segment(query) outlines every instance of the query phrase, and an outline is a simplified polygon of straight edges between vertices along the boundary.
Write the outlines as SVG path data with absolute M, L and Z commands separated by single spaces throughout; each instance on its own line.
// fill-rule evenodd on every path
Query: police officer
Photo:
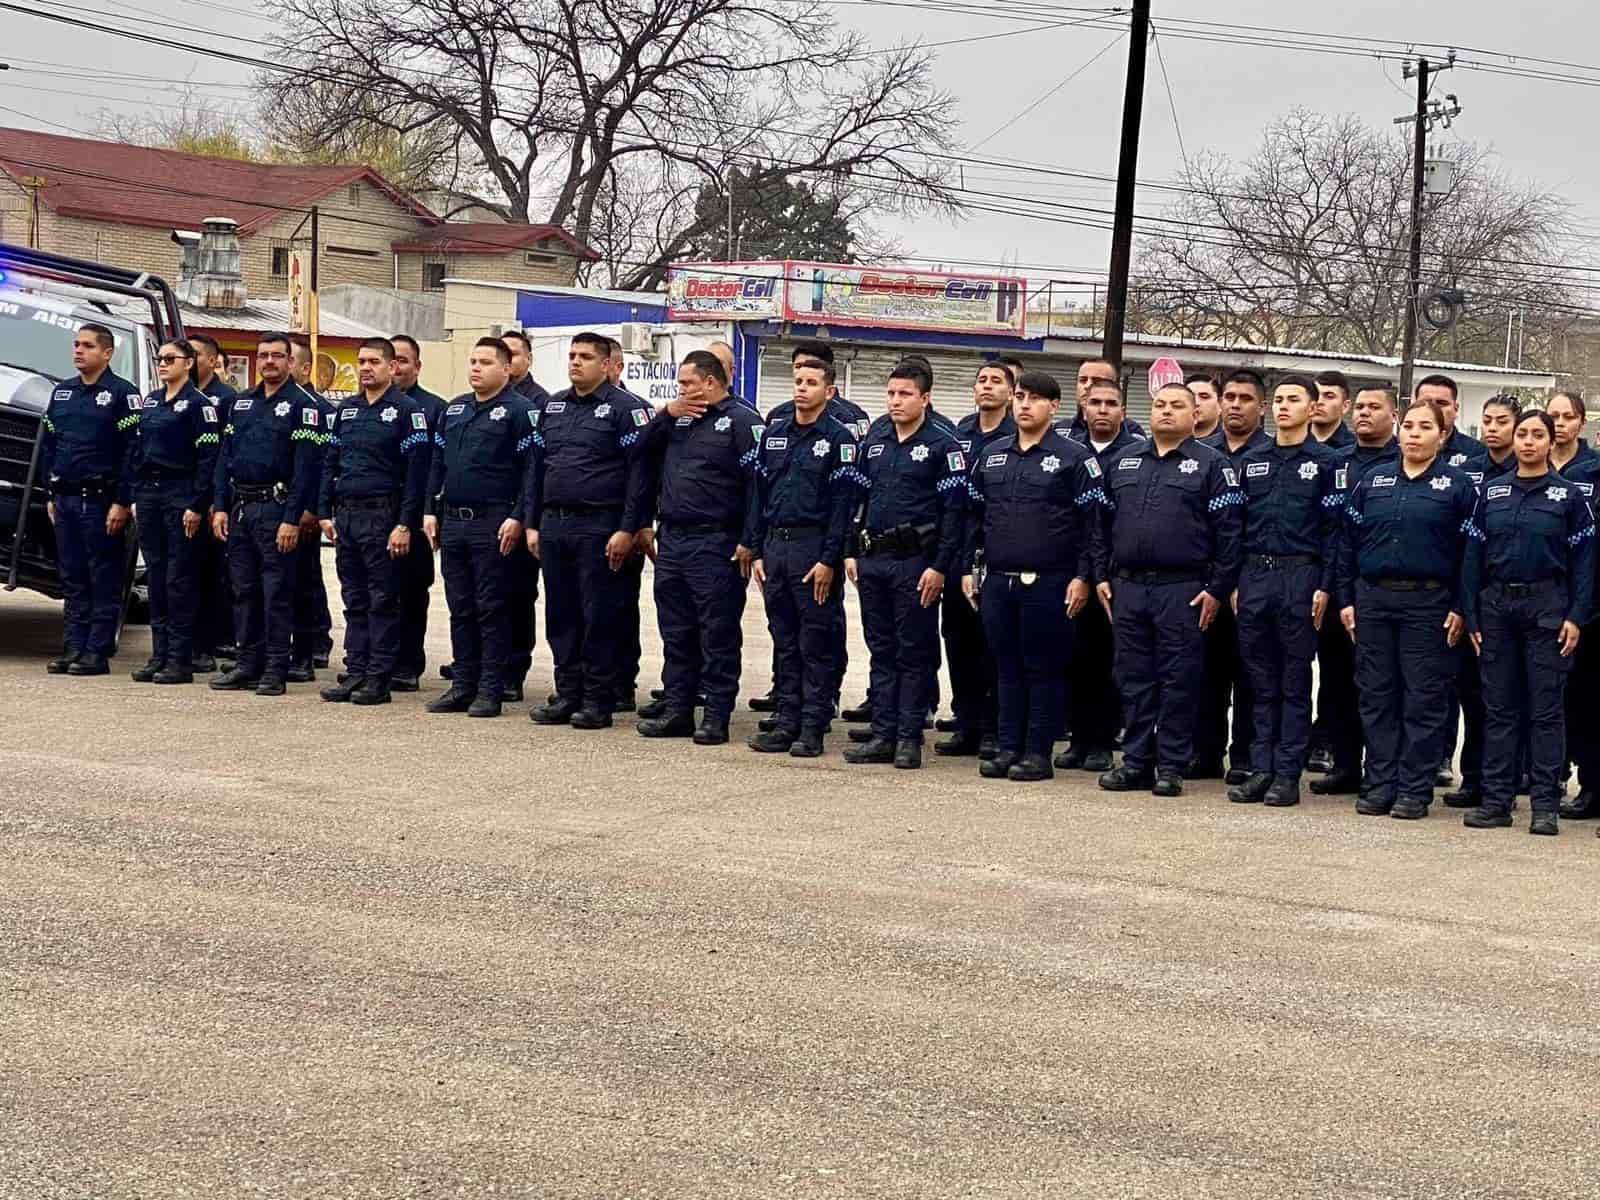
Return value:
M 1319 386 L 1306 376 L 1289 374 L 1274 389 L 1275 439 L 1268 445 L 1244 452 L 1238 473 L 1244 494 L 1243 566 L 1234 600 L 1242 658 L 1250 676 L 1256 739 L 1250 750 L 1251 776 L 1228 791 L 1229 801 L 1285 807 L 1300 803 L 1299 781 L 1311 727 L 1313 659 L 1334 584 L 1340 511 L 1345 497 L 1337 485 L 1339 455 L 1310 435 L 1310 419 Z
M 135 681 L 174 684 L 193 683 L 193 648 L 204 558 L 203 531 L 211 505 L 221 427 L 216 406 L 193 385 L 190 372 L 196 356 L 192 343 L 177 338 L 162 344 L 157 355 L 157 373 L 164 386 L 147 395 L 141 412 L 133 470 L 138 535 L 147 570 L 153 649 L 149 661 L 131 674 Z
M 1195 397 L 1196 409 L 1196 423 L 1194 436 L 1196 440 L 1205 441 L 1217 434 L 1220 427 L 1221 413 L 1220 393 L 1215 378 L 1203 371 L 1185 375 L 1184 383 Z
M 1485 402 L 1481 420 L 1481 428 L 1485 452 L 1467 460 L 1460 467 L 1478 486 L 1517 469 L 1517 461 L 1513 446 L 1513 431 L 1521 407 L 1514 397 L 1498 394 Z
M 535 612 L 539 589 L 539 562 L 528 550 L 524 540 L 511 552 L 508 567 L 513 589 L 507 603 L 510 626 L 510 648 L 503 679 L 505 702 L 521 702 L 524 698 L 526 677 L 530 669 L 537 640 Z M 511 330 L 501 335 L 511 352 L 511 389 L 537 408 L 549 397 L 549 393 L 532 375 L 532 344 L 526 333 L 520 330 Z
M 1114 764 L 1113 751 L 1121 725 L 1120 700 L 1113 675 L 1113 631 L 1108 615 L 1098 602 L 1086 606 L 1076 618 L 1073 653 L 1070 657 L 1068 697 L 1071 746 L 1054 758 L 1055 768 L 1083 770 L 1098 775 L 1110 770 Z M 1095 456 L 1103 475 L 1128 449 L 1142 439 L 1131 433 L 1125 418 L 1125 404 L 1119 383 L 1104 380 L 1092 383 L 1079 405 L 1086 423 L 1080 440 Z
M 199 600 L 194 634 L 195 650 L 192 663 L 197 673 L 214 671 L 223 649 L 236 652 L 232 627 L 233 605 L 225 546 L 211 534 L 209 513 L 196 537 L 199 543 Z M 189 334 L 189 340 L 195 351 L 195 365 L 192 380 L 197 389 L 211 400 L 218 416 L 219 428 L 227 423 L 231 404 L 238 392 L 223 375 L 224 357 L 217 340 L 205 334 Z
M 946 740 L 934 744 L 934 753 L 945 756 L 992 755 L 997 747 L 998 685 L 995 660 L 986 643 L 983 620 L 962 587 L 946 587 L 942 605 L 942 630 L 951 683 L 951 705 L 957 727 Z M 976 410 L 957 423 L 956 439 L 970 467 L 982 462 L 989 445 L 1015 435 L 1017 428 L 1011 412 L 1014 380 L 1009 369 L 995 362 L 979 366 L 973 386 Z M 1055 413 L 1059 406 L 1059 387 L 1050 376 L 1036 372 L 1030 376 L 1037 384 L 1049 380 L 1055 399 L 1044 393 L 1030 403 L 1030 411 Z M 1068 656 L 1062 655 L 1063 668 Z
M 412 530 L 420 530 L 424 496 L 430 465 L 431 435 L 425 413 L 392 381 L 395 346 L 386 338 L 369 338 L 357 350 L 357 368 L 361 394 L 344 403 L 333 416 L 320 487 L 320 531 L 334 543 L 345 614 L 346 677 L 321 692 L 324 701 L 374 705 L 390 702 L 390 685 L 401 644 L 402 593 L 406 576 L 403 562 L 412 552 Z
M 1058 414 L 1057 424 L 1064 427 L 1069 437 L 1082 442 L 1086 440 L 1087 422 L 1084 405 L 1091 388 L 1099 384 L 1109 383 L 1121 387 L 1119 373 L 1114 365 L 1104 358 L 1087 359 L 1079 365 L 1075 378 L 1076 408 L 1070 420 L 1063 414 Z M 1123 422 L 1129 434 L 1136 438 L 1144 438 L 1147 432 L 1137 421 L 1125 416 Z
M 300 516 L 301 535 L 296 555 L 295 598 L 295 632 L 292 640 L 289 682 L 309 682 L 314 680 L 316 667 L 328 667 L 333 645 L 331 633 L 332 621 L 321 557 L 321 535 L 314 508 L 320 487 L 321 456 L 315 465 L 320 477 L 313 481 L 311 496 L 314 505 Z M 317 405 L 324 426 L 334 410 L 333 404 L 314 387 L 314 364 L 310 343 L 297 337 L 293 342 L 291 368 L 294 384 Z
M 678 387 L 684 415 L 659 412 L 645 429 L 645 452 L 654 464 L 652 475 L 660 480 L 656 509 L 659 519 L 654 591 L 664 659 L 665 715 L 639 722 L 638 731 L 644 737 L 692 737 L 697 745 L 724 745 L 741 675 L 742 620 L 757 528 L 756 466 L 761 430 L 756 412 L 731 397 L 722 362 L 704 350 L 689 353 L 679 367 Z M 694 707 L 702 694 L 706 708 L 698 729 L 694 724 Z
M 510 651 L 510 619 L 507 607 L 513 594 L 512 555 L 524 535 L 529 493 L 535 484 L 535 450 L 540 411 L 510 386 L 511 351 L 503 339 L 485 337 L 478 340 L 468 358 L 469 390 L 447 404 L 433 443 L 423 525 L 430 546 L 440 553 L 450 620 L 453 661 L 451 688 L 427 706 L 428 713 L 464 713 L 473 718 L 492 718 L 501 715 L 505 685 L 503 674 Z
M 103 325 L 88 322 L 79 327 L 73 339 L 73 361 L 77 379 L 54 388 L 44 416 L 40 463 L 45 474 L 49 516 L 55 530 L 64 594 L 64 652 L 46 665 L 49 674 L 104 675 L 115 652 L 127 557 L 125 531 L 132 508 L 132 463 L 143 400 L 133 386 L 110 370 L 115 344 L 113 333 Z
M 1565 704 L 1568 758 L 1577 771 L 1579 794 L 1560 808 L 1561 818 L 1588 819 L 1600 815 L 1600 748 L 1588 727 L 1588 707 L 1600 686 L 1600 623 L 1592 618 L 1584 629 L 1568 676 Z M 1572 483 L 1594 509 L 1596 502 L 1596 485 L 1600 480 L 1600 456 L 1583 436 L 1586 422 L 1586 405 L 1582 395 L 1566 390 L 1555 392 L 1546 407 L 1555 428 L 1550 457 L 1550 468 Z
M 234 668 L 211 681 L 210 688 L 227 691 L 253 688 L 259 696 L 284 695 L 295 621 L 296 554 L 301 538 L 300 515 L 316 508 L 317 461 L 325 444 L 322 411 L 315 401 L 294 383 L 290 374 L 290 340 L 286 334 L 262 334 L 256 350 L 257 386 L 234 399 L 223 435 L 216 469 L 214 534 L 227 542 L 240 655 Z
M 1467 544 L 1462 584 L 1466 624 L 1482 663 L 1486 716 L 1483 801 L 1463 819 L 1470 829 L 1509 826 L 1525 738 L 1531 757 L 1531 834 L 1556 835 L 1565 777 L 1564 688 L 1593 602 L 1595 567 L 1594 519 L 1584 494 L 1548 465 L 1555 424 L 1546 412 L 1531 409 L 1517 416 L 1514 436 L 1515 471 L 1484 483 L 1480 517 L 1484 536 Z
M 1351 393 L 1348 379 L 1342 372 L 1329 370 L 1315 376 L 1316 392 L 1311 412 L 1310 433 L 1316 442 L 1340 454 L 1346 453 L 1355 445 L 1355 438 L 1344 422 L 1350 406 Z
M 905 770 L 921 767 L 923 729 L 932 700 L 938 663 L 938 600 L 951 571 L 959 565 L 967 490 L 967 463 L 955 439 L 927 414 L 933 375 L 923 363 L 907 359 L 891 370 L 887 386 L 887 415 L 873 426 L 861 447 L 861 473 L 868 489 L 860 515 L 855 558 L 846 561 L 847 576 L 857 584 L 869 654 L 873 714 L 870 740 L 845 750 L 847 763 L 890 763 Z
M 418 523 L 412 522 L 411 550 L 398 560 L 402 569 L 401 591 L 400 646 L 390 684 L 392 691 L 415 692 L 426 667 L 425 643 L 431 592 L 435 577 L 433 554 L 420 544 Z M 430 458 L 433 445 L 432 435 L 438 431 L 445 404 L 442 398 L 421 386 L 419 377 L 421 366 L 420 346 L 407 334 L 396 334 L 389 339 L 394 349 L 392 382 L 423 415 L 428 429 Z
M 1193 740 L 1205 632 L 1232 593 L 1239 576 L 1241 495 L 1220 452 L 1192 440 L 1194 396 L 1181 384 L 1163 387 L 1152 401 L 1151 438 L 1126 451 L 1105 475 L 1110 514 L 1106 536 L 1097 549 L 1096 575 L 1100 597 L 1113 619 L 1124 718 L 1123 765 L 1099 777 L 1105 790 L 1122 791 L 1149 788 L 1156 796 L 1180 796 L 1184 771 L 1193 760 Z
M 837 694 L 836 632 L 842 623 L 835 610 L 842 607 L 843 580 L 839 578 L 847 529 L 859 488 L 858 447 L 853 431 L 830 413 L 834 376 L 832 362 L 808 358 L 793 364 L 794 398 L 787 415 L 771 420 L 761 441 L 758 462 L 759 499 L 753 575 L 761 588 L 776 661 L 773 675 L 777 697 L 772 729 L 759 731 L 748 743 L 753 750 L 803 757 L 820 756 Z
M 978 766 L 983 777 L 1035 782 L 1053 777 L 1050 751 L 1064 720 L 1067 665 L 1071 655 L 1073 620 L 1090 601 L 1090 584 L 1104 498 L 1099 460 L 1084 446 L 1051 427 L 1061 399 L 1058 383 L 1045 372 L 1024 372 L 1014 402 L 1014 434 L 993 438 L 975 451 L 970 495 L 978 511 L 971 515 L 972 549 L 961 585 L 964 598 L 981 603 L 983 624 L 996 667 L 997 752 Z M 978 586 L 979 550 L 984 581 Z
M 546 630 L 555 663 L 556 699 L 531 709 L 535 723 L 586 729 L 609 728 L 617 699 L 619 633 L 628 585 L 622 572 L 648 522 L 649 471 L 643 458 L 642 436 L 654 413 L 646 403 L 607 383 L 606 369 L 610 340 L 586 331 L 573 337 L 568 354 L 570 386 L 545 403 L 541 420 L 538 487 L 530 500 L 528 546 L 541 559 L 546 585 Z
M 1432 782 L 1446 730 L 1452 651 L 1463 634 L 1461 568 L 1467 539 L 1475 535 L 1476 494 L 1469 476 L 1440 460 L 1445 421 L 1435 403 L 1414 399 L 1401 422 L 1398 459 L 1376 466 L 1348 493 L 1336 591 L 1342 604 L 1340 619 L 1356 645 L 1359 700 L 1366 745 L 1366 781 L 1356 812 L 1412 820 L 1426 817 L 1432 796 Z
M 1328 773 L 1310 783 L 1310 790 L 1317 795 L 1357 794 L 1361 786 L 1363 736 L 1356 687 L 1355 645 L 1339 620 L 1327 616 L 1318 634 L 1318 683 L 1317 712 L 1330 758 Z M 1351 406 L 1355 444 L 1342 455 L 1337 481 L 1342 492 L 1353 488 L 1375 467 L 1391 463 L 1399 455 L 1394 433 L 1398 418 L 1396 392 L 1388 386 L 1359 389 Z M 1343 607 L 1336 596 L 1333 604 Z
M 1202 701 L 1195 728 L 1196 762 L 1187 770 L 1188 779 L 1222 778 L 1232 787 L 1243 783 L 1250 777 L 1250 749 L 1255 739 L 1252 690 L 1240 651 L 1237 619 L 1230 605 L 1224 605 L 1205 634 Z M 1270 446 L 1273 440 L 1262 430 L 1266 400 L 1266 383 L 1260 374 L 1247 368 L 1230 372 L 1223 381 L 1221 423 L 1208 444 L 1224 455 L 1224 465 L 1237 480 L 1242 458 L 1248 452 Z

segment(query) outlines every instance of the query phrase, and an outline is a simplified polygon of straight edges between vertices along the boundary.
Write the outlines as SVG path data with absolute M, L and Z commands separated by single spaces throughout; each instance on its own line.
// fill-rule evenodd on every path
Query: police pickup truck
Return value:
M 0 584 L 7 592 L 22 586 L 59 599 L 61 592 L 54 532 L 48 518 L 40 456 L 43 417 L 55 384 L 73 373 L 71 344 L 77 327 L 89 320 L 111 328 L 117 343 L 110 369 L 145 392 L 155 389 L 154 350 L 165 338 L 183 335 L 177 300 L 166 283 L 153 276 L 0 243 Z M 137 559 L 137 542 L 129 523 L 126 591 L 132 593 Z M 140 317 L 147 303 L 151 314 L 147 325 L 128 318 L 129 303 L 137 303 Z

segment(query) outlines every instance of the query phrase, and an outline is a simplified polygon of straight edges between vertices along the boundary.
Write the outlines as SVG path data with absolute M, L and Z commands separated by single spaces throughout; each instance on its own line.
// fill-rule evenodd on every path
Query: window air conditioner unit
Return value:
M 650 356 L 654 355 L 654 336 L 650 324 L 641 322 L 625 322 L 620 325 L 618 340 L 624 352 Z

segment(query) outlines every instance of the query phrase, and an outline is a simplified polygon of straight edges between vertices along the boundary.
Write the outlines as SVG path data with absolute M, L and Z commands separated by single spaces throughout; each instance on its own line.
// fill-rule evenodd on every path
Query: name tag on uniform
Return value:
M 1493 500 L 1512 495 L 1513 489 L 1510 485 L 1496 485 L 1488 488 L 1486 495 L 1488 499 Z
M 688 426 L 693 423 L 694 418 L 687 416 L 683 416 L 676 419 L 676 425 L 680 427 Z
M 1592 496 L 1594 491 L 1593 484 L 1580 482 L 1576 485 L 1585 496 Z
M 1265 476 L 1270 473 L 1270 464 L 1265 462 L 1248 463 L 1246 470 L 1246 477 L 1251 478 Z
M 233 410 L 236 412 L 250 410 L 253 406 L 253 398 L 242 398 L 236 400 L 233 405 Z
M 1119 461 L 1118 466 L 1118 470 L 1135 470 L 1140 469 L 1143 459 L 1135 457 L 1133 458 L 1125 458 Z
M 354 408 L 348 408 L 340 411 L 340 420 L 347 421 L 357 418 L 358 410 Z
M 465 404 L 452 404 L 446 408 L 446 415 L 458 415 L 464 412 L 466 408 Z
M 766 439 L 764 444 L 766 448 L 773 450 L 781 450 L 786 448 L 788 443 L 787 437 L 775 437 Z
M 567 406 L 566 402 L 562 401 L 549 401 L 546 406 L 547 410 L 552 413 L 559 413 L 564 411 Z
M 1484 477 L 1484 472 L 1470 472 L 1465 472 L 1472 480 L 1476 484 L 1482 484 Z
M 871 446 L 868 450 L 866 457 L 869 459 L 880 456 L 884 452 L 885 448 L 884 443 L 878 443 Z
M 1394 487 L 1397 477 L 1392 475 L 1373 475 L 1370 486 L 1372 489 Z
M 63 402 L 70 400 L 73 394 L 71 389 L 58 389 L 52 393 L 52 399 L 56 401 Z
M 970 453 L 972 449 L 973 444 L 971 440 L 964 440 L 959 442 L 960 445 L 963 452 Z
M 1008 453 L 999 453 L 987 457 L 984 464 L 986 468 L 1005 464 L 1008 458 Z

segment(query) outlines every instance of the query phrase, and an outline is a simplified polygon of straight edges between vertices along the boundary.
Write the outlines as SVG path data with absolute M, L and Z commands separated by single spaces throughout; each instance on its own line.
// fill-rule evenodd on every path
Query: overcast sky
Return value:
M 911 29 L 930 42 L 992 34 L 1007 35 L 940 50 L 940 83 L 958 99 L 962 122 L 957 139 L 983 155 L 1114 175 L 1127 44 L 1125 36 L 1029 115 L 1013 119 L 1118 36 L 1113 31 L 1076 28 L 1036 29 L 1044 20 L 1073 21 L 1086 0 L 1061 0 L 1054 16 L 1020 22 L 997 0 L 995 15 L 975 16 L 912 8 L 853 0 L 837 3 L 838 14 L 879 45 L 892 45 Z M 1296 105 L 1385 125 L 1412 106 L 1414 84 L 1402 81 L 1398 62 L 1180 38 L 1177 26 L 1160 43 L 1186 150 L 1248 156 L 1265 122 Z M 245 69 L 4 12 L 0 24 L 9 71 L 0 75 L 0 120 L 41 128 L 92 131 L 100 108 L 139 109 L 175 103 L 186 80 L 221 98 L 247 96 Z M 1158 36 L 1163 16 L 1350 35 L 1374 45 L 1378 39 L 1422 39 L 1490 52 L 1596 62 L 1585 75 L 1600 84 L 1600 15 L 1580 0 L 1551 0 L 1519 5 L 1472 0 L 1427 4 L 1372 0 L 1154 0 Z M 1574 239 L 1600 238 L 1595 205 L 1587 199 L 1600 183 L 1600 159 L 1592 151 L 1596 88 L 1458 69 L 1445 76 L 1435 94 L 1456 91 L 1465 111 L 1445 138 L 1462 137 L 1488 145 L 1511 176 L 1559 190 L 1579 205 Z M 1007 260 L 1103 271 L 1108 237 L 1100 231 L 979 213 L 960 224 L 925 218 L 888 227 L 908 253 L 934 258 Z M 73 0 L 75 17 L 91 9 L 173 26 L 157 30 L 170 36 L 186 25 L 240 38 L 267 39 L 271 31 L 248 0 Z M 1150 180 L 1170 179 L 1181 165 L 1180 145 L 1157 57 L 1150 55 L 1139 175 Z M 967 187 L 990 187 L 1014 200 L 1030 193 L 1109 210 L 1113 187 L 1091 181 L 1048 179 L 975 168 L 965 173 Z M 1597 242 L 1574 240 L 1573 258 L 1594 261 Z M 1138 203 L 1145 212 L 1160 208 L 1161 193 L 1146 193 Z M 245 53 L 263 54 L 260 42 L 243 42 Z

